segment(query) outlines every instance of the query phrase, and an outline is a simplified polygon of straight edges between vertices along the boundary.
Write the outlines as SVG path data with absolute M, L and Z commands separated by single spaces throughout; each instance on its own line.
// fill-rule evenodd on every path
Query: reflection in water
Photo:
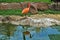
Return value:
M 56 26 L 54 27 L 52 25 L 53 30 L 54 29 L 56 28 L 59 32 L 60 30 L 60 26 Z
M 12 36 L 16 28 L 15 25 L 12 25 L 8 23 L 9 24 L 2 23 L 4 24 L 0 24 L 0 34 L 5 36 L 1 39 L 7 40 L 11 38 L 9 37 Z
M 57 28 L 55 28 L 55 26 L 51 27 L 44 28 L 40 29 L 42 28 L 31 27 L 27 26 L 28 27 L 23 26 L 25 27 L 21 26 L 19 26 L 8 24 L 3 24 L 5 23 L 1 24 L 0 25 L 0 40 L 50 40 L 51 36 L 52 35 L 54 34 L 55 36 L 56 34 L 60 35 L 60 32 L 58 31 L 60 29 L 60 28 L 60 27 L 60 26 L 58 26 L 57 27 L 59 27 L 59 28 L 59 29 Z M 55 38 L 57 38 L 56 36 Z M 51 39 L 52 40 L 54 38 Z
M 53 35 L 49 35 L 49 38 L 52 40 L 60 40 L 60 34 L 55 34 L 57 35 L 51 34 Z

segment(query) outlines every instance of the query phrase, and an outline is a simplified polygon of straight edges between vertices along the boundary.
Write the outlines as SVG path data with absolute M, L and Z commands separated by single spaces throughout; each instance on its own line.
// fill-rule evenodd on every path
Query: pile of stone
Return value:
M 34 19 L 36 18 L 27 17 L 15 16 L 0 16 L 0 23 L 10 23 L 14 25 L 28 25 L 32 27 L 46 27 L 54 25 L 60 25 L 60 21 L 56 20 L 57 19 L 47 18 L 42 18 Z
M 53 10 L 60 10 L 60 2 L 57 3 L 59 4 L 55 3 L 51 3 L 51 5 L 49 5 L 49 8 Z

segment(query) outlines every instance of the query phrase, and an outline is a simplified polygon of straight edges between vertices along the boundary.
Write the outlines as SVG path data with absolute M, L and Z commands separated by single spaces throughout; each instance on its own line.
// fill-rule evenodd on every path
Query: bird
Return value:
M 27 15 L 30 9 L 30 3 L 28 3 L 28 7 L 27 7 L 22 10 L 22 14 L 24 14 L 26 18 L 26 15 L 26 13 Z

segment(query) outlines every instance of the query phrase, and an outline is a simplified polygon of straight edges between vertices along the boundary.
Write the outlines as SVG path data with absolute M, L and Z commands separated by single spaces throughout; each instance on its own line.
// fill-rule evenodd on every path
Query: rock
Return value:
M 0 16 L 0 21 L 5 17 L 1 16 Z
M 1 16 L 0 17 L 0 23 L 2 23 L 2 19 L 5 17 Z
M 55 10 L 60 10 L 60 3 L 59 1 L 57 6 L 57 3 L 53 3 L 50 5 L 49 6 L 50 9 Z
M 18 21 L 23 17 L 19 16 L 16 16 L 12 15 L 10 16 L 9 16 L 4 17 L 10 21 Z
M 33 5 L 36 5 L 37 9 L 40 10 L 46 10 L 50 7 L 48 7 L 48 3 L 38 2 L 37 2 Z
M 37 14 L 38 12 L 36 5 L 35 5 L 32 3 L 31 2 L 30 11 L 32 14 Z
M 0 9 L 5 9 L 3 10 L 10 9 L 16 9 L 20 8 L 20 4 L 18 3 L 0 3 Z
M 23 25 L 29 25 L 33 27 L 46 27 L 54 25 L 60 25 L 60 21 L 53 19 L 49 18 L 45 18 L 33 19 L 29 17 L 23 20 L 20 20 L 20 24 Z
M 15 25 L 24 25 L 22 26 L 28 25 L 32 27 L 48 27 L 54 25 L 60 25 L 60 20 L 57 20 L 57 18 L 53 19 L 55 18 L 45 17 L 46 15 L 44 13 L 44 17 L 42 17 L 43 15 L 40 17 L 40 15 L 36 14 L 38 15 L 34 15 L 29 17 L 24 17 L 12 15 L 10 16 L 0 16 L 0 23 L 9 23 Z M 57 15 L 52 15 L 53 17 Z M 48 17 L 50 15 L 49 13 Z M 57 17 L 59 16 L 58 14 Z

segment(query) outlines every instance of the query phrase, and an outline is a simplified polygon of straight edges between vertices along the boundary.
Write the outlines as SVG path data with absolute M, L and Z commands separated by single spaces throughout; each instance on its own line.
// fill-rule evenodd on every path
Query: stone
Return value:
M 41 2 L 38 2 L 34 4 L 36 5 L 38 10 L 46 10 L 50 7 L 48 7 L 48 3 Z
M 60 18 L 60 16 L 59 15 L 53 15 L 53 14 L 46 15 L 44 14 L 42 16 L 37 14 L 37 15 L 34 15 L 29 17 L 27 16 L 28 17 L 16 16 L 16 15 L 11 15 L 11 16 L 0 16 L 0 23 L 9 23 L 14 25 L 22 25 L 25 26 L 25 25 L 30 25 L 26 27 L 32 26 L 31 27 L 49 27 L 49 26 L 53 26 L 53 25 L 60 25 L 60 19 L 59 18 Z M 52 17 L 48 16 L 51 15 Z M 55 18 L 55 16 L 58 16 Z M 43 16 L 44 15 L 44 17 Z M 53 18 L 52 18 L 53 17 Z
M 46 18 L 34 19 L 29 17 L 23 20 L 20 20 L 20 24 L 23 25 L 29 25 L 33 27 L 48 27 L 54 25 L 60 25 L 60 21 L 50 18 Z M 26 22 L 27 22 L 27 23 L 26 24 Z
M 51 3 L 51 5 L 49 5 L 49 9 L 56 10 L 60 10 L 60 2 L 57 3 L 59 4 L 55 3 Z

